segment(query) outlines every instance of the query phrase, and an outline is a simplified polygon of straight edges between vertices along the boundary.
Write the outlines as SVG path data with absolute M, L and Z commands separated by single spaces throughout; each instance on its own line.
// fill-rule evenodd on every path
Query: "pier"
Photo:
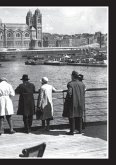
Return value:
M 0 138 L 0 159 L 27 159 L 19 157 L 19 154 L 21 154 L 23 149 L 26 148 L 30 147 L 46 142 L 46 148 L 43 157 L 37 159 L 51 159 L 49 158 L 56 159 L 60 159 L 58 158 L 65 159 L 87 159 L 104 159 L 108 158 L 107 134 L 107 130 L 106 125 L 98 125 L 96 126 L 87 126 L 83 134 L 76 134 L 73 136 L 69 136 L 64 133 L 69 130 L 67 129 L 54 129 L 49 132 L 43 132 L 39 130 L 40 129 L 30 132 L 32 133 L 27 134 L 19 132 L 16 133 L 11 135 L 9 134 L 3 134 Z
M 54 119 L 50 126 L 51 130 L 48 132 L 41 130 L 41 122 L 37 121 L 34 115 L 34 119 L 31 133 L 27 134 L 23 133 L 23 126 L 22 117 L 16 115 L 18 96 L 15 96 L 13 101 L 14 105 L 15 113 L 13 116 L 14 126 L 15 131 L 16 129 L 16 134 L 8 134 L 8 126 L 6 122 L 4 122 L 5 134 L 0 135 L 0 158 L 21 159 L 25 159 L 18 156 L 21 154 L 23 149 L 25 148 L 34 146 L 44 142 L 46 143 L 46 148 L 42 159 L 57 158 L 68 159 L 72 158 L 77 159 L 82 159 L 86 158 L 95 159 L 104 159 L 108 158 L 108 141 L 107 137 L 108 133 L 107 113 L 107 88 L 92 88 L 90 89 L 86 89 L 86 93 L 85 98 L 86 102 L 85 105 L 86 109 L 84 113 L 84 119 L 86 126 L 82 134 L 75 134 L 71 136 L 65 134 L 69 129 L 68 120 L 63 118 L 62 117 L 63 100 L 66 93 L 60 94 L 53 94 L 54 112 Z M 35 94 L 35 102 L 37 98 L 37 94 Z M 88 92 L 91 92 L 91 95 L 88 96 Z M 59 104 L 61 106 L 61 110 L 60 108 Z

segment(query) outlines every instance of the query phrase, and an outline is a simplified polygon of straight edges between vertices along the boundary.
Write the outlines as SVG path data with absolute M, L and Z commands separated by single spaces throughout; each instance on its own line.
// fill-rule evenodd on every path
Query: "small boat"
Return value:
M 16 56 L 14 55 L 9 56 L 11 55 L 1 55 L 0 57 L 0 61 L 5 62 L 9 61 L 13 61 L 16 60 Z

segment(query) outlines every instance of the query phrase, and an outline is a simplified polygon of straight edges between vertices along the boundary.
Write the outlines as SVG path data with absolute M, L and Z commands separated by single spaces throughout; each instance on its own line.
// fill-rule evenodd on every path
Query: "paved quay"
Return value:
M 41 131 L 40 129 L 30 132 L 32 133 L 26 134 L 21 132 L 17 132 L 14 134 L 10 134 L 6 133 L 1 135 L 0 138 L 0 159 L 26 159 L 28 159 L 19 157 L 19 153 L 20 155 L 22 153 L 22 149 L 34 146 L 44 142 L 46 143 L 46 148 L 44 154 L 42 158 L 34 158 L 33 159 L 106 159 L 108 158 L 108 150 L 107 129 L 107 125 L 105 124 L 103 125 L 87 126 L 83 132 L 82 134 L 66 135 L 65 133 L 70 130 L 68 129 L 54 129 L 49 131 L 49 132 L 45 131 Z M 27 158 L 31 160 L 32 158 Z

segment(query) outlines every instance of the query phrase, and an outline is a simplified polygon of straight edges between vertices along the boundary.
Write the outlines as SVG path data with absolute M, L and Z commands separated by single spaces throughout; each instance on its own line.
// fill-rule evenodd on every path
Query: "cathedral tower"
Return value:
M 36 30 L 36 38 L 38 42 L 38 47 L 42 47 L 42 16 L 39 9 L 36 9 L 34 14 L 33 17 L 33 26 Z
M 29 10 L 26 17 L 26 24 L 29 26 L 30 30 L 30 34 L 31 32 L 30 37 L 30 41 L 31 39 L 30 44 L 30 48 L 36 49 L 43 46 L 42 41 L 42 13 L 41 15 L 39 8 L 38 10 L 37 8 L 32 16 L 32 12 Z M 34 46 L 35 44 L 35 48 Z M 32 43 L 34 44 L 31 44 Z
M 33 24 L 33 19 L 32 12 L 29 10 L 28 14 L 27 12 L 26 20 L 26 24 L 31 28 Z

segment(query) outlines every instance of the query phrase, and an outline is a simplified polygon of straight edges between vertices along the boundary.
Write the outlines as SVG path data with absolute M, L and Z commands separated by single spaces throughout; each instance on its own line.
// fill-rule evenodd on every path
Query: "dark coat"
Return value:
M 18 107 L 17 115 L 23 115 L 28 116 L 26 115 L 31 115 L 35 114 L 35 108 L 34 97 L 33 93 L 35 92 L 35 88 L 34 84 L 31 83 L 27 81 L 25 84 L 25 86 L 23 83 L 18 86 L 15 90 L 16 94 L 20 94 L 19 98 L 19 102 Z
M 78 80 L 74 80 L 70 82 L 67 85 L 68 90 L 67 93 L 66 98 L 64 103 L 64 107 L 62 116 L 65 117 L 73 118 L 74 117 L 81 117 L 83 116 L 83 112 L 85 109 L 85 85 L 83 84 L 84 83 Z

